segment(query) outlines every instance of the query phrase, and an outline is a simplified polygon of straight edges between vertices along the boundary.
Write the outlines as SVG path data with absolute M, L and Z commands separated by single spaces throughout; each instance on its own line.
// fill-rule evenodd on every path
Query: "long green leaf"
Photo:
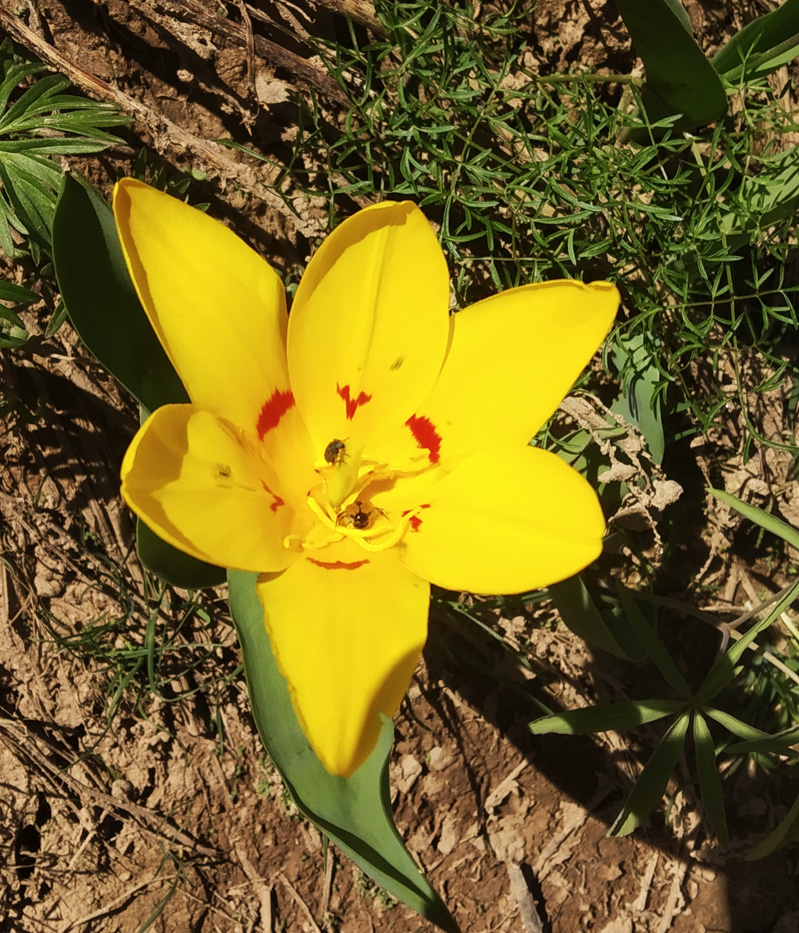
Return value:
M 764 738 L 769 738 L 768 734 L 743 722 L 725 711 L 711 708 L 704 708 L 703 713 L 713 719 L 717 722 L 733 735 L 737 736 L 744 739 L 748 742 L 753 741 L 758 741 Z M 737 746 L 729 746 L 725 749 L 726 753 L 732 751 Z
M 799 550 L 799 531 L 776 517 L 725 492 L 714 488 L 707 489 L 713 496 L 726 504 L 754 523 L 781 538 Z
M 130 280 L 116 232 L 111 209 L 97 192 L 67 174 L 63 181 L 54 219 L 52 246 L 56 276 L 73 325 L 91 352 L 146 409 L 151 411 L 163 404 L 188 402 L 188 396 L 149 323 Z
M 620 600 L 634 633 L 664 678 L 678 694 L 685 698 L 689 698 L 693 695 L 690 686 L 672 658 L 657 637 L 653 629 L 641 613 L 637 605 L 632 591 L 618 583 L 617 588 Z
M 639 660 L 646 654 L 640 644 L 630 632 L 629 627 L 618 624 L 612 627 L 598 610 L 580 576 L 578 575 L 548 586 L 548 593 L 563 622 L 571 631 L 590 645 L 601 649 L 626 660 Z
M 662 798 L 671 775 L 679 759 L 683 749 L 691 714 L 686 712 L 668 730 L 644 768 L 621 812 L 608 831 L 608 835 L 617 836 L 625 836 L 635 830 Z
M 799 743 L 799 726 L 794 726 L 782 732 L 772 735 L 760 733 L 758 737 L 751 738 L 745 741 L 728 746 L 724 751 L 732 754 L 745 753 L 784 753 L 791 747 Z
M 722 786 L 716 763 L 715 749 L 712 737 L 706 722 L 700 712 L 694 712 L 693 727 L 698 780 L 702 802 L 709 822 L 721 845 L 725 847 L 729 844 L 729 835 L 724 808 Z
M 787 815 L 771 834 L 746 855 L 746 861 L 752 861 L 757 860 L 767 856 L 789 844 L 799 837 L 799 798 L 797 798 Z
M 738 663 L 744 651 L 760 633 L 772 625 L 776 620 L 799 596 L 799 581 L 797 581 L 773 607 L 766 617 L 752 626 L 742 637 L 735 642 L 710 670 L 695 695 L 695 704 L 704 705 L 716 696 L 731 682 L 738 672 Z
M 799 53 L 799 0 L 784 0 L 777 8 L 746 25 L 723 46 L 711 61 L 716 71 L 731 81 L 747 84 L 754 79 L 767 75 L 788 62 Z
M 682 712 L 686 704 L 680 700 L 657 700 L 633 701 L 589 707 L 546 716 L 529 723 L 528 727 L 533 734 L 584 734 L 615 730 L 622 730 L 658 720 L 674 713 Z
M 445 931 L 456 933 L 457 926 L 440 898 L 422 875 L 396 830 L 391 813 L 388 778 L 388 761 L 393 739 L 393 729 L 389 720 L 385 721 L 378 746 L 366 762 L 349 778 L 336 777 L 327 772 L 310 747 L 297 721 L 285 681 L 277 668 L 265 627 L 262 608 L 255 587 L 257 575 L 231 571 L 228 575 L 231 610 L 241 646 L 254 717 L 264 745 L 301 812 L 336 843 L 360 868 L 394 896 Z
M 53 224 L 52 252 L 57 279 L 73 326 L 89 349 L 148 412 L 164 404 L 188 402 L 188 395 L 154 333 L 128 275 L 110 207 L 94 189 L 68 176 L 64 177 Z M 141 522 L 137 524 L 137 550 L 143 564 L 171 584 L 188 589 L 219 585 L 225 576 L 221 568 L 197 560 L 177 550 L 159 538 Z
M 686 27 L 685 18 L 676 13 L 674 3 L 667 0 L 617 0 L 617 7 L 631 36 L 634 47 L 644 64 L 646 75 L 646 84 L 642 97 L 649 119 L 653 122 L 674 114 L 682 114 L 683 118 L 677 125 L 684 129 L 691 129 L 719 119 L 727 112 L 726 92 L 720 78 Z

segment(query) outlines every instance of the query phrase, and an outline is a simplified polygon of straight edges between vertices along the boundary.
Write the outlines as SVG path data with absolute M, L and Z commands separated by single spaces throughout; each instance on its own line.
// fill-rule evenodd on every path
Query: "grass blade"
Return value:
M 715 748 L 711 734 L 706 722 L 700 712 L 694 712 L 693 733 L 695 748 L 698 781 L 702 801 L 707 818 L 721 845 L 725 848 L 729 843 L 729 835 L 724 808 L 722 786 L 716 763 Z
M 584 734 L 615 730 L 619 731 L 661 719 L 668 715 L 682 711 L 685 705 L 681 700 L 659 700 L 633 701 L 614 704 L 607 704 L 589 707 L 546 716 L 532 722 L 527 726 L 533 734 Z

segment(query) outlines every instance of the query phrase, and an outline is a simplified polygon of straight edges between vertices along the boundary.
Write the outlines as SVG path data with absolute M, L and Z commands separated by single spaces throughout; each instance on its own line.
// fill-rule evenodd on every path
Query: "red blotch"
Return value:
M 278 425 L 281 419 L 295 404 L 295 400 L 292 391 L 283 391 L 276 389 L 271 396 L 263 406 L 259 415 L 256 426 L 259 439 L 263 440 L 264 436 Z
M 418 515 L 412 515 L 409 520 L 409 525 L 412 532 L 418 532 L 422 524 L 422 518 Z M 425 509 L 430 508 L 430 503 L 423 504 L 418 508 Z M 411 510 L 407 510 L 402 513 L 402 516 L 408 515 Z
M 427 417 L 413 415 L 405 423 L 410 429 L 419 447 L 428 451 L 428 458 L 432 465 L 439 462 L 442 439 L 433 423 Z
M 357 409 L 370 401 L 372 397 L 371 395 L 361 391 L 355 399 L 351 398 L 350 385 L 340 387 L 337 382 L 337 393 L 345 403 L 346 416 L 349 421 L 353 418 Z
M 353 570 L 370 563 L 369 559 L 348 562 L 342 561 L 337 561 L 329 562 L 321 561 L 311 558 L 307 558 L 310 562 L 324 569 L 333 570 L 343 569 L 348 570 Z
M 274 499 L 270 505 L 270 511 L 277 512 L 278 508 L 286 504 L 280 496 L 276 494 L 268 487 L 266 483 L 262 481 L 261 485 L 266 492 Z

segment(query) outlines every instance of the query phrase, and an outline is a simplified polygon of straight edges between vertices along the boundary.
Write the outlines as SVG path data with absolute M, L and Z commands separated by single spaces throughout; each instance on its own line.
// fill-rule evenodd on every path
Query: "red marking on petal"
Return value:
M 283 391 L 276 389 L 268 400 L 264 404 L 259 415 L 256 426 L 259 439 L 263 440 L 264 436 L 278 425 L 281 419 L 295 404 L 295 400 L 292 391 Z
M 337 394 L 341 397 L 345 404 L 346 416 L 349 421 L 353 418 L 357 409 L 367 403 L 372 399 L 371 395 L 361 391 L 356 398 L 352 398 L 349 384 L 342 387 L 337 384 Z
M 353 570 L 370 563 L 369 559 L 348 562 L 342 561 L 327 562 L 318 560 L 311 558 L 307 558 L 310 562 L 324 569 L 335 570 L 342 569 Z
M 262 481 L 261 485 L 266 492 L 274 499 L 270 505 L 270 511 L 277 512 L 278 508 L 285 505 L 285 501 L 278 495 L 271 490 L 266 483 Z
M 428 451 L 428 459 L 433 464 L 438 463 L 440 459 L 440 452 L 442 440 L 434 424 L 426 417 L 413 415 L 406 422 L 412 433 L 419 447 Z
M 412 532 L 418 532 L 422 524 L 422 518 L 418 515 L 412 515 L 409 519 L 409 525 Z M 430 508 L 430 503 L 419 505 L 420 510 Z M 402 514 L 403 517 L 409 514 L 412 510 L 405 510 Z

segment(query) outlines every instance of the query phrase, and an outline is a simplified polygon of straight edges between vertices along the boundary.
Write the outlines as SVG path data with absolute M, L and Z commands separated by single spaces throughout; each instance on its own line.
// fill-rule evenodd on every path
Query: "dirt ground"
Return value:
M 381 893 L 294 811 L 255 734 L 223 591 L 204 597 L 198 613 L 184 594 L 148 592 L 130 547 L 132 522 L 118 498 L 117 469 L 138 420 L 132 405 L 81 348 L 67 325 L 49 339 L 35 313 L 28 320 L 33 335 L 25 350 L 1 359 L 4 397 L 12 400 L 0 431 L 0 786 L 0 933 L 191 933 L 427 931 L 433 927 Z M 465 933 L 791 933 L 799 928 L 798 858 L 793 850 L 753 864 L 742 857 L 784 813 L 791 788 L 745 773 L 728 789 L 734 843 L 724 852 L 706 832 L 693 792 L 672 789 L 671 803 L 631 838 L 605 837 L 658 733 L 645 728 L 633 737 L 532 737 L 525 727 L 538 711 L 519 691 L 570 707 L 638 696 L 652 674 L 593 654 L 552 617 L 549 607 L 508 602 L 501 613 L 477 603 L 473 608 L 534 660 L 526 669 L 478 627 L 459 624 L 443 602 L 433 605 L 430 643 L 397 722 L 392 778 L 398 828 Z M 123 145 L 98 158 L 91 173 L 105 190 L 144 145 L 167 165 L 205 170 L 212 214 L 228 220 L 281 270 L 306 259 L 325 222 L 324 205 L 284 192 L 295 213 L 269 187 L 274 172 L 209 141 L 223 137 L 280 149 L 292 140 L 286 86 L 312 90 L 329 113 L 340 115 L 341 93 L 314 57 L 305 39 L 341 30 L 346 8 L 364 29 L 375 27 L 368 0 L 255 4 L 209 0 L 45 0 L 41 3 L 0 0 L 11 35 L 96 96 L 115 101 L 136 118 Z M 530 32 L 542 70 L 578 64 L 629 71 L 636 62 L 610 1 L 540 0 Z M 715 546 L 706 537 L 691 543 L 706 561 L 699 576 L 732 606 L 772 586 L 721 527 Z M 694 25 L 709 47 L 761 12 L 759 4 L 719 2 L 691 5 Z M 724 479 L 732 493 L 763 483 L 785 486 L 793 460 L 771 451 L 746 464 L 730 464 Z M 139 700 L 139 685 L 147 682 L 146 641 L 158 635 L 174 646 L 156 677 L 160 694 Z

